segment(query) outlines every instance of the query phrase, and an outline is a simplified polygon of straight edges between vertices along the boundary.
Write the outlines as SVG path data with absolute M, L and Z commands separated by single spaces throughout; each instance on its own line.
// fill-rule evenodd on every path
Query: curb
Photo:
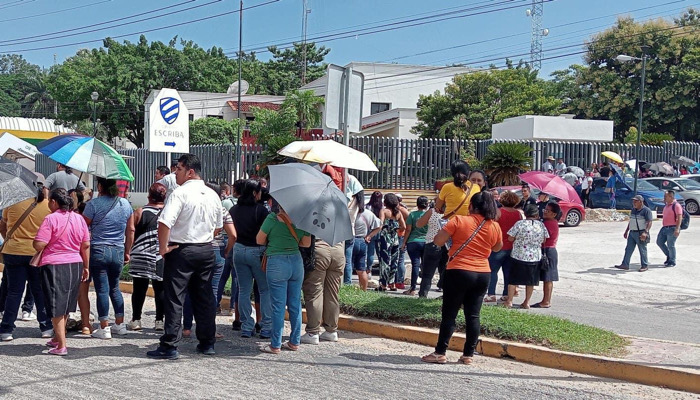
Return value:
M 483 337 L 478 342 L 476 350 L 480 355 L 497 358 L 506 358 L 539 366 L 606 378 L 616 379 L 629 382 L 661 387 L 695 393 L 700 393 L 700 372 L 697 373 L 670 368 L 640 364 L 633 361 L 554 350 L 538 346 Z M 339 329 L 395 340 L 414 343 L 432 347 L 438 340 L 438 331 L 434 329 L 408 326 L 390 322 L 367 319 L 341 314 L 338 323 Z M 462 351 L 466 338 L 464 334 L 455 333 L 449 344 L 449 350 Z M 125 293 L 132 293 L 133 289 L 131 282 L 122 282 L 119 288 Z M 148 295 L 153 296 L 152 289 L 149 285 Z M 303 320 L 306 321 L 306 310 L 303 309 Z

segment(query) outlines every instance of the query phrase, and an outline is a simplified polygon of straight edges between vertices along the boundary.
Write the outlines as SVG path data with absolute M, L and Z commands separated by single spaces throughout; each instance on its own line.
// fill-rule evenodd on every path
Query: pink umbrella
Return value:
M 519 175 L 519 178 L 524 182 L 528 183 L 530 186 L 550 195 L 558 198 L 562 200 L 582 205 L 580 198 L 575 189 L 568 183 L 561 178 L 553 174 L 540 171 L 531 171 Z

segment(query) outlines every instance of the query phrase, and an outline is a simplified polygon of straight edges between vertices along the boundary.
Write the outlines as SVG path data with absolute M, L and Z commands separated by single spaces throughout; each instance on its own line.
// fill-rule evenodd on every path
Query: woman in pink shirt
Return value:
M 41 269 L 42 283 L 45 299 L 47 312 L 52 319 L 54 330 L 54 336 L 47 344 L 50 348 L 49 354 L 65 356 L 67 352 L 66 343 L 66 323 L 69 313 L 76 311 L 78 293 L 81 281 L 85 282 L 89 277 L 89 260 L 90 234 L 84 218 L 72 211 L 72 199 L 65 189 L 58 188 L 52 191 L 50 197 L 49 207 L 52 213 L 47 216 L 40 227 L 33 243 L 34 248 L 39 252 L 43 251 L 41 255 L 39 264 Z

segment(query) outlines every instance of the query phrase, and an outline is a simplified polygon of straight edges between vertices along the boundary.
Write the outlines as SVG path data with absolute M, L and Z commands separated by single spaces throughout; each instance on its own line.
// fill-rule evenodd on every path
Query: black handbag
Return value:
M 539 269 L 542 271 L 548 271 L 549 269 L 549 260 L 546 253 L 545 248 L 540 249 L 542 252 L 541 259 L 539 262 Z

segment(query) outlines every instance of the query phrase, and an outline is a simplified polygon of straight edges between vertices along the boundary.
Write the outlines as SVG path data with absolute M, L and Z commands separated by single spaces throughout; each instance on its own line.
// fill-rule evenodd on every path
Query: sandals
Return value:
M 260 347 L 260 351 L 265 353 L 274 354 L 280 354 L 281 350 L 281 349 L 272 348 L 270 345 L 266 345 L 262 347 Z
M 293 351 L 298 351 L 299 347 L 300 346 L 292 344 L 288 341 L 283 343 L 282 342 L 281 349 Z
M 421 361 L 428 363 L 443 364 L 447 363 L 447 359 L 445 355 L 441 355 L 434 352 L 425 356 L 421 357 Z
M 415 296 L 417 293 L 417 291 L 415 290 L 407 290 L 403 292 L 404 295 Z
M 473 360 L 473 357 L 469 356 L 465 356 L 463 355 L 458 359 L 458 363 L 468 365 L 472 364 Z
M 492 296 L 485 296 L 483 302 L 490 303 L 496 303 L 497 301 L 497 299 L 495 295 L 490 295 Z

